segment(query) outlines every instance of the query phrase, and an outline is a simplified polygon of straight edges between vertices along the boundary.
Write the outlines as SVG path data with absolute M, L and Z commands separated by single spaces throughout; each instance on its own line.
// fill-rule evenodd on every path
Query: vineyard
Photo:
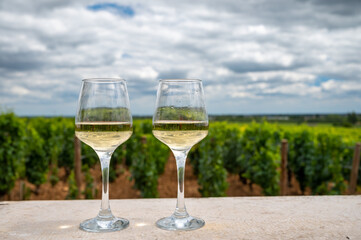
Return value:
M 287 125 L 270 124 L 265 121 L 261 123 L 243 123 L 211 122 L 208 137 L 192 148 L 188 157 L 199 186 L 199 192 L 203 197 L 225 196 L 229 185 L 226 177 L 230 174 L 237 175 L 239 180 L 250 188 L 259 187 L 264 195 L 280 195 L 280 188 L 281 140 L 288 139 L 287 166 L 289 182 L 296 180 L 302 194 L 345 194 L 348 187 L 355 145 L 361 141 L 361 128 L 350 128 L 325 126 Z M 74 170 L 74 120 L 70 118 L 22 118 L 10 113 L 2 113 L 0 119 L 0 196 L 4 196 L 11 192 L 17 181 L 32 183 L 35 187 L 31 189 L 22 184 L 23 199 L 29 199 L 30 194 L 37 194 L 42 184 L 49 183 L 53 187 L 62 182 L 68 186 L 66 198 L 73 199 L 80 195 L 84 198 L 91 199 L 95 197 L 93 168 L 98 162 L 98 158 L 93 150 L 85 144 L 81 144 L 82 162 L 81 172 L 84 177 L 84 188 L 80 190 L 76 184 Z M 111 183 L 122 177 L 124 170 L 130 171 L 129 177 L 123 177 L 124 181 L 132 182 L 132 186 L 140 192 L 140 196 L 147 198 L 158 197 L 158 179 L 163 173 L 171 151 L 166 146 L 153 137 L 151 120 L 134 120 L 133 136 L 115 151 L 112 158 L 109 176 Z M 359 169 L 357 185 L 361 187 L 361 174 Z M 59 171 L 65 172 L 60 176 Z

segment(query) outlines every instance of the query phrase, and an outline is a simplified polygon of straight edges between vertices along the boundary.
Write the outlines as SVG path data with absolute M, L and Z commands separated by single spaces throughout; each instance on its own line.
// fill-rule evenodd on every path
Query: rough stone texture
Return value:
M 155 227 L 154 223 L 159 218 L 170 215 L 174 209 L 176 199 L 153 199 L 111 200 L 111 205 L 114 215 L 130 219 L 130 227 L 122 231 L 109 233 L 88 233 L 78 229 L 79 223 L 83 220 L 94 217 L 97 213 L 100 205 L 100 200 L 53 201 L 0 202 L 0 239 L 137 239 L 272 239 L 361 239 L 361 196 L 303 196 L 301 197 L 250 197 L 228 198 L 208 198 L 186 199 L 187 208 L 189 213 L 202 218 L 206 221 L 206 225 L 201 229 L 188 232 L 173 232 L 161 230 Z

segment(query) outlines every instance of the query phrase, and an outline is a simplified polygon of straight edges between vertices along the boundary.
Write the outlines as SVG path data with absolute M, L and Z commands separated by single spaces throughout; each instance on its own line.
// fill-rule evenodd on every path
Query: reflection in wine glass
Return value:
M 128 227 L 129 221 L 125 219 L 114 217 L 110 209 L 109 200 L 109 165 L 112 154 L 117 147 L 128 139 L 132 134 L 132 117 L 130 111 L 128 94 L 125 80 L 121 79 L 83 79 L 78 103 L 78 107 L 75 122 L 75 135 L 82 141 L 94 149 L 100 159 L 102 174 L 102 195 L 101 208 L 98 214 L 95 218 L 86 220 L 80 224 L 80 229 L 91 232 L 102 232 L 117 231 Z
M 207 136 L 208 132 L 208 116 L 205 107 L 203 89 L 201 80 L 181 79 L 169 79 L 160 81 L 157 94 L 156 109 L 153 118 L 153 135 L 171 149 L 175 157 L 177 166 L 178 188 L 177 203 L 175 211 L 170 217 L 166 217 L 158 220 L 156 224 L 159 228 L 167 230 L 192 230 L 200 228 L 205 224 L 204 220 L 189 215 L 186 210 L 184 199 L 184 174 L 186 158 L 189 151 L 193 146 Z

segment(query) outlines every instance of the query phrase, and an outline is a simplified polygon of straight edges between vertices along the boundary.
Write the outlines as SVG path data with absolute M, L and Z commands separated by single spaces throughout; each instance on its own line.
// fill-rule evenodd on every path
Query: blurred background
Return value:
M 0 198 L 10 200 L 33 199 L 100 198 L 100 168 L 94 153 L 89 147 L 81 145 L 82 166 L 79 186 L 79 174 L 75 174 L 74 155 L 74 116 L 82 78 L 119 77 L 127 80 L 132 112 L 135 118 L 135 132 L 132 138 L 117 150 L 113 158 L 110 198 L 161 197 L 176 197 L 176 168 L 170 151 L 152 136 L 150 119 L 153 113 L 158 80 L 166 78 L 198 78 L 203 80 L 206 102 L 211 122 L 209 136 L 191 151 L 186 172 L 186 197 L 219 196 L 280 195 L 281 163 L 281 140 L 286 139 L 288 143 L 287 194 L 347 194 L 356 144 L 361 141 L 361 59 L 358 55 L 361 51 L 361 1 L 286 0 L 224 1 L 109 1 L 39 1 L 0 0 Z M 355 191 L 360 193 L 360 184 Z

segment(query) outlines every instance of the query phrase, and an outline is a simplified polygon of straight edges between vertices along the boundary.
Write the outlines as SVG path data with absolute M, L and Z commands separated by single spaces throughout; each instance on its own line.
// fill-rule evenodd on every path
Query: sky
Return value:
M 131 110 L 134 115 L 153 115 L 158 80 L 168 78 L 195 78 L 203 81 L 207 109 L 210 114 L 271 114 L 336 113 L 361 112 L 361 1 L 315 0 L 254 0 L 160 1 L 103 1 L 39 0 L 35 1 L 13 0 L 0 0 L 0 109 L 9 109 L 21 116 L 73 116 L 75 112 L 82 79 L 100 77 L 120 77 L 126 79 L 130 98 Z

